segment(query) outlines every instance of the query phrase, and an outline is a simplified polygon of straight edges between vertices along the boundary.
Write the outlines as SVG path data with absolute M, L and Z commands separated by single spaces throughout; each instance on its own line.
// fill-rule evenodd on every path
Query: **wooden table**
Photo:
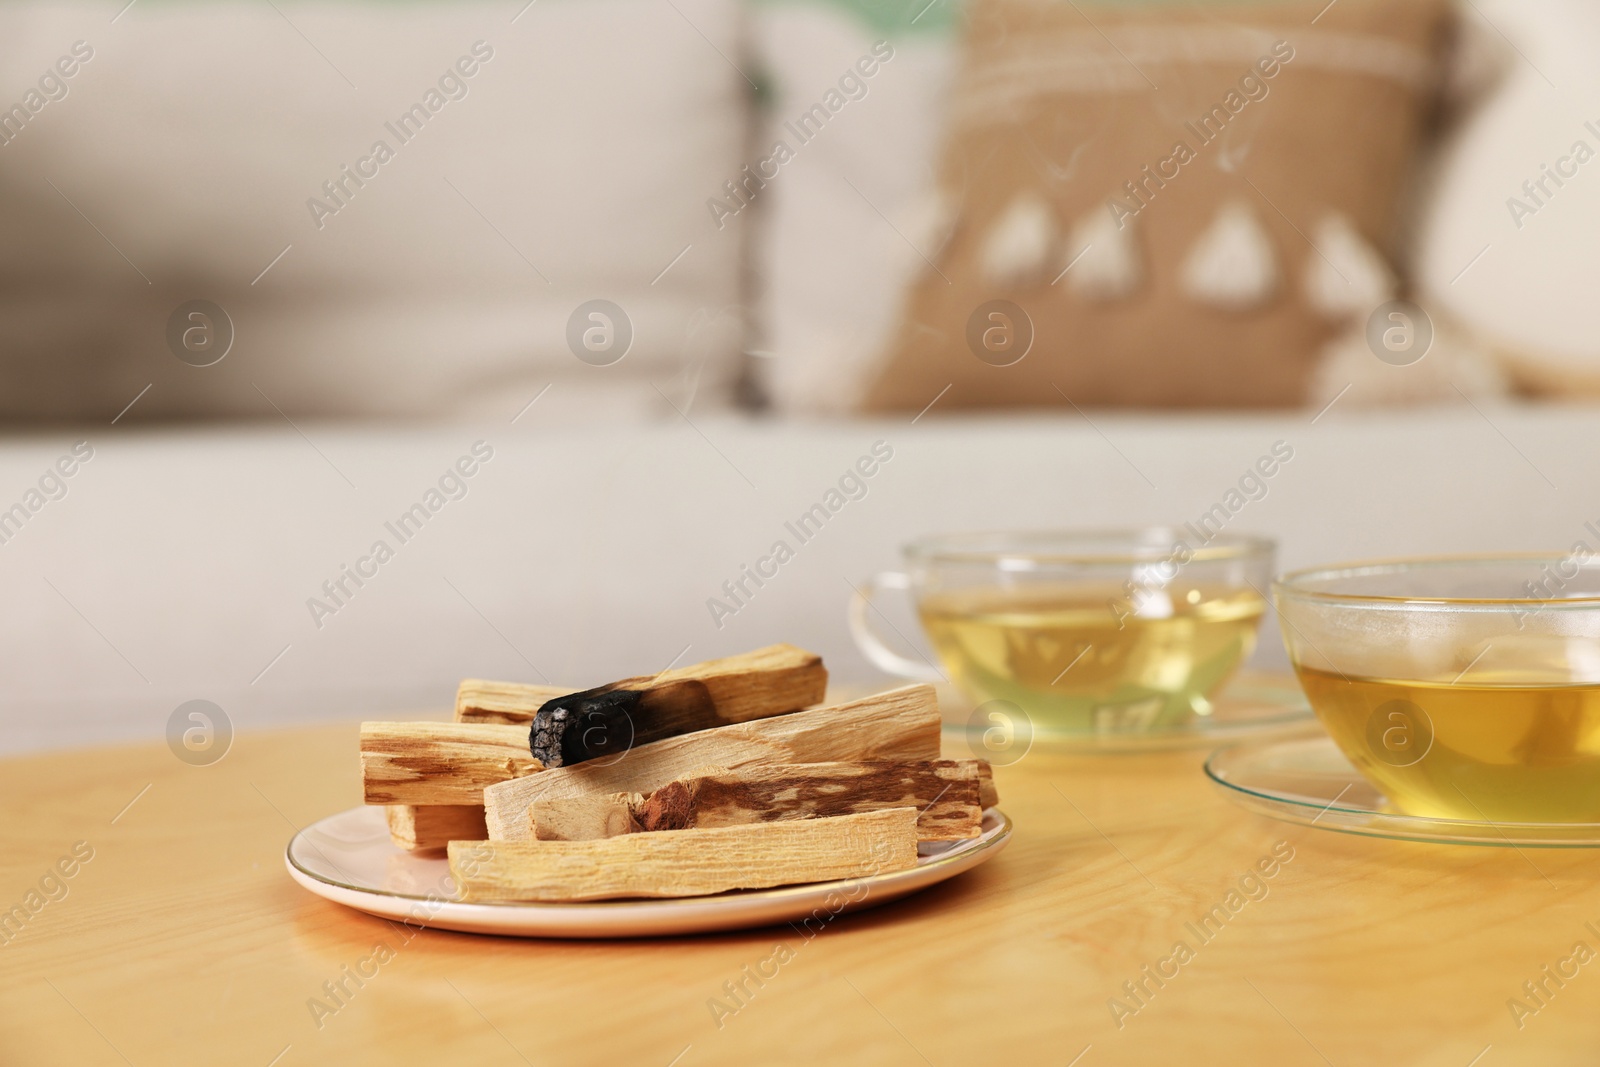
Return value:
M 1600 953 L 1600 853 L 1441 846 L 1374 840 L 1279 824 L 1236 809 L 1202 778 L 1198 753 L 1088 760 L 1034 752 L 996 775 L 1017 835 L 993 863 L 899 904 L 838 919 L 808 942 L 786 927 L 726 935 L 616 943 L 517 941 L 426 930 L 404 943 L 393 926 L 311 896 L 288 879 L 281 854 L 294 828 L 359 802 L 353 725 L 241 736 L 220 764 L 189 767 L 159 744 L 56 754 L 0 763 L 0 909 L 18 903 L 80 841 L 94 853 L 0 952 L 0 1064 L 283 1064 L 331 1063 L 740 1065 L 797 1064 L 1068 1065 L 1168 1063 L 1502 1065 L 1594 1064 L 1600 1057 L 1600 957 L 1585 964 L 1518 1027 L 1507 1002 L 1583 943 Z M 1276 848 L 1293 854 L 1206 944 L 1189 929 Z M 795 956 L 719 1028 L 708 1003 L 783 941 Z M 384 943 L 394 954 L 335 1014 L 316 1020 L 307 1003 Z M 1176 941 L 1193 953 L 1135 1012 L 1111 1010 L 1147 965 L 1173 971 Z

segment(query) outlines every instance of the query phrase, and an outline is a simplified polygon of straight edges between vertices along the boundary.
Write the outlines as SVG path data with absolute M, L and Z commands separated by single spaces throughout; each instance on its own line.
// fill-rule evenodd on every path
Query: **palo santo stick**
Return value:
M 836 762 L 748 768 L 740 772 L 714 771 L 675 781 L 646 796 L 634 794 L 593 795 L 535 802 L 529 810 L 535 837 L 541 840 L 586 840 L 635 832 L 672 831 L 833 816 L 907 806 L 917 809 L 919 840 L 962 840 L 981 835 L 982 809 L 979 803 L 979 762 L 974 760 Z
M 794 818 L 825 817 L 904 806 L 917 808 L 920 840 L 962 840 L 981 834 L 980 761 L 931 761 L 857 761 L 750 768 L 744 771 L 705 775 L 671 783 L 646 797 L 635 813 L 643 831 L 706 828 Z M 584 798 L 545 803 L 580 803 Z
M 551 700 L 577 692 L 574 688 L 492 681 L 479 679 L 465 679 L 459 683 L 455 709 L 455 721 L 528 725 L 538 709 Z
M 442 850 L 452 840 L 479 840 L 486 836 L 485 815 L 481 805 L 389 805 L 384 809 L 392 841 L 399 847 L 411 851 Z
M 823 700 L 828 676 L 819 656 L 790 645 L 779 644 L 736 656 L 712 660 L 652 676 L 630 678 L 548 701 L 533 715 L 530 731 L 530 751 L 548 767 L 567 766 L 681 734 L 785 714 Z
M 647 793 L 709 765 L 736 771 L 755 766 L 867 759 L 938 759 L 940 752 L 940 721 L 933 687 L 918 683 L 851 702 L 669 738 L 634 748 L 618 759 L 545 770 L 540 774 L 490 786 L 483 791 L 490 840 L 523 840 L 532 838 L 528 809 L 534 801 L 592 794 Z
M 917 862 L 917 816 L 914 808 L 894 808 L 843 816 L 653 834 L 642 833 L 589 841 L 451 842 L 448 848 L 450 867 L 465 901 L 576 901 L 626 897 L 684 897 L 789 884 L 868 876 L 912 868 Z
M 646 803 L 647 797 L 639 793 L 618 793 L 609 795 L 591 794 L 559 800 L 535 802 L 529 809 L 530 825 L 535 839 L 573 841 L 606 838 L 644 830 L 636 816 Z M 727 775 L 733 773 L 724 767 L 705 767 L 695 771 L 687 778 L 692 780 L 713 775 Z
M 980 803 L 983 808 L 995 807 L 999 802 L 997 788 L 994 783 L 992 765 L 986 760 L 980 760 Z
M 536 802 L 528 809 L 533 838 L 543 841 L 580 841 L 604 839 L 642 831 L 637 815 L 647 799 L 642 793 L 616 793 Z
M 429 723 L 367 722 L 361 725 L 360 748 L 365 803 L 371 804 L 480 805 L 484 787 L 539 772 L 543 765 L 529 754 L 523 727 L 474 723 Z

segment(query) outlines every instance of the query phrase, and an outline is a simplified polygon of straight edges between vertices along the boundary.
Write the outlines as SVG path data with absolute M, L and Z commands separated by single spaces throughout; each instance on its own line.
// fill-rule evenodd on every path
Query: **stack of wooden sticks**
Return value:
M 986 761 L 941 759 L 939 709 L 931 686 L 911 685 L 842 704 L 821 707 L 828 676 L 819 656 L 791 646 L 778 646 L 586 690 L 473 680 L 461 682 L 453 722 L 371 722 L 362 724 L 360 746 L 365 802 L 385 806 L 393 841 L 411 852 L 446 850 L 463 901 L 575 901 L 625 897 L 675 897 L 882 874 L 915 866 L 918 843 L 979 837 L 983 810 L 998 800 Z

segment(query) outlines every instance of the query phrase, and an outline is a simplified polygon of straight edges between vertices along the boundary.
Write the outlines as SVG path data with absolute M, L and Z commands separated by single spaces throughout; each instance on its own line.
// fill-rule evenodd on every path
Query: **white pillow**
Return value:
M 794 153 L 750 201 L 758 209 L 763 236 L 755 257 L 762 284 L 757 366 L 771 398 L 780 409 L 795 411 L 843 410 L 855 404 L 863 377 L 883 351 L 898 324 L 907 287 L 946 237 L 950 214 L 938 198 L 934 170 L 942 143 L 944 106 L 957 55 L 955 0 L 919 0 L 908 5 L 861 0 L 751 0 L 751 31 L 757 58 L 772 87 L 753 165 L 772 156 L 777 141 Z M 821 105 L 829 118 L 797 127 L 800 119 Z
M 198 3 L 151 0 L 61 4 L 37 0 L 0 6 L 0 112 L 20 103 L 0 141 L 0 311 L 0 417 L 112 417 L 150 383 L 127 419 L 166 414 L 275 415 L 273 403 L 290 413 L 509 417 L 551 381 L 550 409 L 578 395 L 665 410 L 657 386 L 682 403 L 686 387 L 725 384 L 737 373 L 740 234 L 709 219 L 704 199 L 739 168 L 748 85 L 730 63 L 740 34 L 737 0 L 545 0 L 525 7 L 499 2 Z M 168 318 L 193 298 L 222 306 L 236 335 L 223 362 L 197 369 L 168 351 Z M 632 322 L 632 348 L 611 367 L 581 363 L 567 344 L 569 317 L 595 298 L 617 303 Z M 423 107 L 421 129 L 394 126 L 415 104 Z M 372 150 L 382 140 L 393 155 L 380 165 Z M 344 207 L 323 188 L 342 180 Z M 343 170 L 360 167 L 369 175 L 359 187 Z
M 1600 335 L 1593 322 L 1593 280 L 1600 271 L 1600 247 L 1593 236 L 1600 225 L 1600 78 L 1593 59 L 1600 46 L 1600 12 L 1589 0 L 1480 0 L 1468 19 L 1487 19 L 1492 29 L 1482 30 L 1498 45 L 1505 34 L 1503 79 L 1445 152 L 1422 231 L 1418 271 L 1425 306 L 1448 312 L 1495 344 L 1520 383 L 1541 392 L 1600 394 Z

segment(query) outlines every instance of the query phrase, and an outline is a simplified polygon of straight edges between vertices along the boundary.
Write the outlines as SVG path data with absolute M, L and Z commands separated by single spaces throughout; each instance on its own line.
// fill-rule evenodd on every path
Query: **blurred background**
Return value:
M 1600 11 L 1574 0 L 1067 0 L 530 0 L 18 2 L 0 9 L 0 751 L 159 736 L 179 703 L 213 700 L 242 728 L 448 707 L 463 675 L 583 686 L 784 640 L 822 652 L 840 681 L 878 680 L 843 627 L 850 590 L 916 536 L 953 530 L 1182 523 L 1208 513 L 1280 442 L 1294 458 L 1229 517 L 1229 529 L 1277 537 L 1284 567 L 1373 555 L 1600 544 L 1594 396 L 1600 392 L 1600 337 L 1591 325 L 1600 218 Z M 766 584 L 734 600 L 724 590 L 820 501 L 831 517 Z M 827 496 L 862 456 L 890 453 L 837 508 Z M 1285 662 L 1270 621 L 1256 663 Z M 908 609 L 892 617 L 908 646 L 921 641 Z

